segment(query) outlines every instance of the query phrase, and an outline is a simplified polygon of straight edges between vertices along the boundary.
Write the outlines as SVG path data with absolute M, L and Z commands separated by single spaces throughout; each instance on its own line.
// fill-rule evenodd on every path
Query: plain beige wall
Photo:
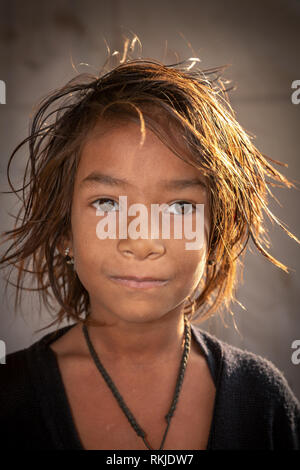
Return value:
M 96 69 L 103 64 L 105 53 L 104 37 L 113 49 L 120 47 L 122 32 L 129 35 L 131 30 L 138 35 L 143 45 L 143 56 L 162 60 L 167 46 L 166 63 L 196 55 L 201 58 L 203 67 L 232 64 L 225 75 L 237 85 L 237 90 L 229 95 L 238 119 L 247 130 L 257 136 L 255 141 L 260 150 L 273 158 L 285 161 L 289 166 L 284 172 L 287 176 L 298 179 L 300 175 L 299 144 L 300 105 L 293 105 L 291 101 L 291 82 L 300 78 L 299 50 L 300 38 L 300 4 L 296 1 L 275 0 L 244 2 L 234 0 L 211 2 L 199 0 L 152 0 L 148 2 L 137 1 L 55 0 L 49 2 L 13 0 L 0 0 L 0 79 L 5 80 L 7 87 L 7 104 L 0 106 L 0 183 L 2 191 L 7 190 L 6 167 L 9 155 L 17 143 L 27 135 L 28 120 L 33 104 L 50 90 L 60 86 L 74 75 L 71 65 L 71 56 L 75 64 L 86 62 Z M 235 318 L 240 334 L 234 328 L 231 319 L 227 317 L 227 329 L 217 318 L 203 324 L 204 328 L 230 343 L 268 358 L 283 372 L 296 395 L 300 397 L 300 365 L 292 365 L 291 358 L 293 340 L 300 339 L 299 296 L 300 280 L 298 271 L 300 247 L 279 230 L 269 225 L 272 242 L 272 253 L 293 269 L 288 276 L 255 252 L 247 254 L 244 282 L 237 291 L 237 297 L 248 309 L 244 312 L 239 306 L 234 306 Z M 26 322 L 20 316 L 20 312 L 14 313 L 13 299 L 14 289 L 10 288 L 4 298 L 4 279 L 1 271 L 1 287 L 2 297 L 0 327 L 0 338 L 6 341 L 8 353 L 26 347 L 47 332 L 34 335 L 33 330 L 51 321 L 49 314 L 43 309 L 41 318 L 37 316 L 38 298 L 32 294 L 24 296 L 23 310 Z M 282 201 L 282 207 L 272 202 L 271 207 L 296 235 L 300 236 L 299 217 L 299 191 L 274 189 L 274 194 Z M 0 231 L 12 229 L 13 220 L 8 214 L 16 209 L 16 197 L 1 194 Z M 18 184 L 24 170 L 26 154 L 22 151 L 12 166 L 13 181 Z M 88 71 L 88 67 L 78 66 L 80 72 Z

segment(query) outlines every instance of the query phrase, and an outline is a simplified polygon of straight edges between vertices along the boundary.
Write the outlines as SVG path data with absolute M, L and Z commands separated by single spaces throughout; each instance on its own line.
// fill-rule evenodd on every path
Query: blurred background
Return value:
M 300 104 L 292 104 L 292 82 L 300 79 L 300 0 L 254 0 L 245 3 L 235 0 L 209 2 L 200 0 L 153 0 L 149 1 L 123 0 L 60 0 L 44 1 L 0 0 L 0 79 L 6 83 L 6 104 L 0 104 L 0 192 L 9 190 L 6 173 L 7 162 L 14 147 L 28 135 L 28 122 L 35 103 L 49 91 L 61 86 L 76 74 L 72 62 L 79 72 L 97 73 L 107 57 L 106 43 L 113 50 L 123 51 L 124 37 L 137 35 L 143 45 L 142 56 L 159 60 L 169 64 L 191 57 L 200 57 L 203 68 L 231 64 L 223 76 L 231 80 L 237 89 L 228 95 L 238 120 L 255 139 L 255 144 L 263 153 L 288 164 L 288 168 L 277 167 L 288 177 L 300 180 L 299 138 L 300 124 Z M 243 282 L 236 291 L 237 299 L 246 307 L 245 311 L 238 305 L 233 306 L 234 316 L 215 317 L 201 324 L 202 328 L 229 343 L 260 355 L 272 361 L 284 375 L 296 396 L 300 399 L 300 366 L 292 362 L 292 342 L 300 338 L 299 294 L 300 288 L 299 265 L 300 247 L 281 230 L 268 224 L 270 238 L 272 242 L 271 253 L 290 268 L 289 274 L 284 273 L 253 250 L 246 254 Z M 7 353 L 29 346 L 54 328 L 35 334 L 35 330 L 51 322 L 52 318 L 44 308 L 37 314 L 40 307 L 38 297 L 31 293 L 23 295 L 22 313 L 14 310 L 14 288 L 10 286 L 5 294 L 4 271 L 0 271 L 1 304 L 0 309 L 0 340 L 6 341 Z M 299 208 L 299 191 L 274 188 L 273 193 L 281 201 L 281 206 L 274 201 L 270 201 L 271 208 L 296 236 L 300 237 Z M 18 206 L 15 195 L 0 194 L 0 231 L 12 229 L 14 220 L 9 214 L 16 214 Z M 14 160 L 11 169 L 11 176 L 15 186 L 20 188 L 27 157 L 23 149 Z

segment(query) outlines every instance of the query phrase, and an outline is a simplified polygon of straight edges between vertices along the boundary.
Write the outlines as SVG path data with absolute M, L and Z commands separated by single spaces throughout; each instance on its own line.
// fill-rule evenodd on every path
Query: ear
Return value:
M 72 238 L 68 236 L 63 236 L 59 241 L 57 245 L 57 248 L 59 252 L 62 256 L 65 256 L 65 252 L 66 248 L 70 248 L 69 253 L 70 256 L 73 256 L 73 247 Z

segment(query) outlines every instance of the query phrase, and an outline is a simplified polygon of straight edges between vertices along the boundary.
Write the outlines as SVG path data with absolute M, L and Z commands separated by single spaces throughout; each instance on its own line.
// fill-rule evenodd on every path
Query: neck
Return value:
M 101 320 L 98 320 L 99 325 L 97 325 L 97 316 L 92 312 L 90 316 L 92 323 L 88 326 L 88 330 L 91 341 L 96 351 L 103 360 L 116 364 L 129 364 L 135 367 L 149 367 L 173 362 L 178 360 L 182 353 L 184 345 L 184 317 L 181 308 L 177 311 L 173 311 L 161 318 L 142 323 L 132 322 L 116 319 L 114 321 L 103 321 L 103 315 L 101 315 Z

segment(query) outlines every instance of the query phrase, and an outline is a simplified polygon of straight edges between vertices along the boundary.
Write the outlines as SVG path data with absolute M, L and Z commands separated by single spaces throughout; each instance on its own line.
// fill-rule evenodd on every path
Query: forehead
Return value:
M 198 178 L 204 182 L 204 178 L 199 170 L 180 158 L 149 128 L 145 129 L 144 140 L 139 123 L 130 122 L 124 123 L 104 123 L 96 127 L 87 137 L 82 149 L 76 177 L 77 183 L 83 180 L 92 172 L 98 171 L 102 173 L 111 174 L 120 178 L 125 178 L 142 186 L 155 184 L 162 180 L 181 177 L 188 178 Z M 169 136 L 174 142 L 180 140 L 174 128 L 174 135 Z M 182 149 L 178 149 L 182 155 Z

